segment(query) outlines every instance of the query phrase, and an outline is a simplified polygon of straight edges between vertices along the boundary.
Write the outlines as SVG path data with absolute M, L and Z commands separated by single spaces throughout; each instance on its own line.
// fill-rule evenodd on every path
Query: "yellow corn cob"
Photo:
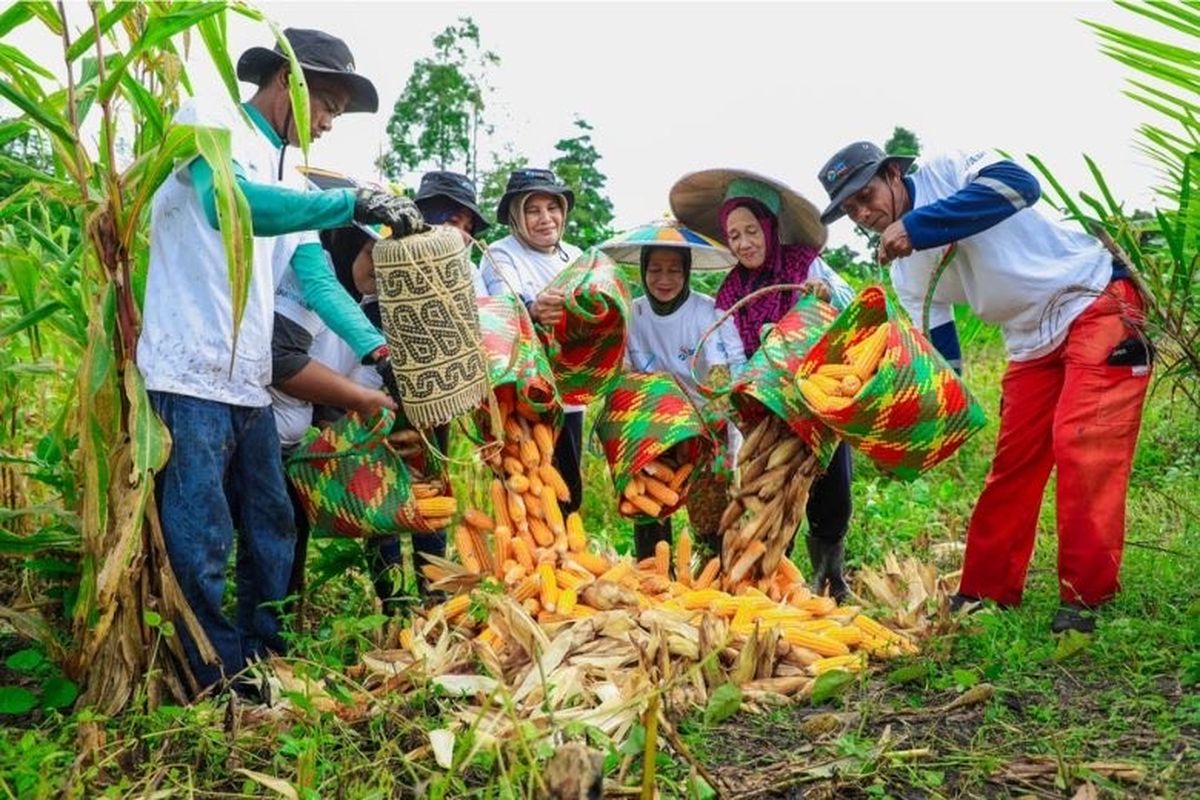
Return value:
M 653 460 L 641 469 L 646 474 L 668 484 L 675 478 L 675 471 L 660 460 Z
M 592 574 L 597 576 L 601 576 L 607 573 L 613 566 L 607 559 L 602 556 L 584 550 L 572 553 L 571 559 Z
M 668 485 L 672 491 L 679 493 L 693 470 L 693 464 L 687 462 L 675 470 L 674 476 Z
M 463 521 L 477 530 L 486 531 L 492 530 L 494 526 L 493 520 L 481 511 L 475 508 L 469 508 L 464 512 Z
M 834 669 L 842 669 L 847 671 L 856 672 L 862 670 L 866 664 L 862 654 L 849 654 L 841 656 L 825 657 L 811 664 L 808 669 L 815 677 Z
M 540 590 L 539 602 L 543 610 L 552 612 L 556 611 L 556 603 L 558 595 L 558 589 L 553 567 L 549 562 L 542 562 L 538 567 Z
M 577 602 L 570 613 L 570 617 L 574 619 L 580 619 L 592 616 L 596 614 L 597 610 L 585 604 L 580 604 Z
M 823 635 L 840 642 L 849 646 L 859 645 L 869 638 L 861 629 L 855 626 L 835 626 L 822 632 Z
M 427 518 L 432 517 L 448 517 L 454 515 L 457 509 L 457 504 L 453 497 L 443 497 L 424 498 L 416 500 L 417 511 L 422 516 Z
M 530 481 L 524 474 L 512 474 L 507 481 L 507 486 L 509 490 L 518 494 L 524 494 L 530 490 Z
M 825 392 L 810 379 L 805 379 L 798 382 L 798 387 L 805 400 L 812 409 L 817 412 L 829 412 L 844 409 L 850 404 L 850 399 L 831 395 Z
M 863 614 L 859 614 L 854 617 L 851 624 L 858 628 L 871 638 L 886 641 L 897 641 L 912 645 L 911 641 L 904 635 L 892 630 L 875 620 Z
M 515 525 L 519 528 L 527 521 L 527 514 L 525 504 L 522 495 L 509 491 L 507 494 L 507 506 L 510 518 Z
M 850 364 L 832 363 L 824 363 L 817 367 L 815 371 L 816 374 L 826 376 L 840 380 L 846 376 L 855 375 L 854 367 Z
M 518 458 L 511 456 L 504 456 L 502 461 L 504 471 L 508 476 L 523 475 L 525 471 L 523 463 Z
M 553 434 L 550 428 L 544 423 L 539 422 L 534 425 L 532 432 L 533 436 L 541 455 L 541 465 L 549 465 L 553 456 L 555 443 Z
M 537 444 L 532 439 L 524 439 L 519 442 L 520 454 L 520 460 L 527 470 L 535 470 L 541 465 L 541 455 Z
M 840 380 L 818 372 L 809 376 L 807 380 L 824 392 L 831 395 L 835 393 L 839 388 Z
M 537 596 L 533 596 L 523 601 L 522 605 L 527 613 L 536 618 L 541 609 Z
M 571 497 L 569 488 L 559 472 L 552 464 L 542 464 L 539 468 L 539 474 L 542 479 L 544 484 L 552 489 L 557 498 L 561 502 L 566 502 L 570 501 Z
M 797 607 L 808 611 L 815 616 L 823 616 L 831 613 L 837 609 L 837 602 L 832 597 L 824 596 L 815 596 L 805 600 L 800 601 L 793 604 Z
M 439 487 L 428 483 L 414 483 L 412 486 L 412 493 L 415 499 L 420 499 L 436 497 L 442 493 Z
M 668 542 L 660 540 L 656 543 L 655 552 L 655 570 L 659 575 L 666 576 L 669 574 L 670 564 L 670 546 Z
M 443 603 L 442 608 L 446 620 L 452 622 L 458 619 L 461 615 L 465 613 L 471 602 L 471 598 L 469 594 L 461 594 L 453 597 Z
M 458 553 L 460 562 L 469 572 L 478 574 L 481 570 L 481 565 L 475 552 L 473 542 L 467 527 L 461 525 L 455 527 L 454 538 L 455 547 Z
M 490 486 L 490 495 L 495 523 L 499 526 L 505 526 L 512 530 L 514 526 L 507 507 L 507 495 L 503 483 L 498 479 L 492 479 Z
M 574 553 L 581 552 L 585 550 L 587 542 L 586 533 L 583 526 L 582 520 L 578 512 L 572 512 L 566 518 L 565 523 L 569 550 Z M 561 509 L 558 514 L 561 516 Z M 557 508 L 557 502 L 555 504 Z
M 729 596 L 719 589 L 692 589 L 675 598 L 680 607 L 690 610 L 701 608 L 707 608 L 714 602 Z
M 719 557 L 713 557 L 704 567 L 693 583 L 693 588 L 698 589 L 707 589 L 713 583 L 716 578 L 720 568 L 720 561 Z
M 521 537 L 516 537 L 511 540 L 511 547 L 514 557 L 518 564 L 528 571 L 532 571 L 535 564 L 531 550 L 527 541 Z
M 785 557 L 780 560 L 778 571 L 784 575 L 790 584 L 803 583 L 803 576 L 793 561 L 789 557 Z
M 494 572 L 495 567 L 491 553 L 481 533 L 476 529 L 470 526 L 465 526 L 472 546 L 472 548 L 480 567 L 479 572 L 482 574 Z
M 685 531 L 679 537 L 676 545 L 675 564 L 676 579 L 685 586 L 689 586 L 691 582 L 691 538 L 689 532 Z
M 857 375 L 849 375 L 841 379 L 839 386 L 839 392 L 843 397 L 854 398 L 862 388 L 862 381 Z
M 529 493 L 536 497 L 542 497 L 543 491 L 543 482 L 536 469 L 531 469 L 528 474 L 529 484 Z
M 575 607 L 577 602 L 577 598 L 576 589 L 568 587 L 560 590 L 557 600 L 556 611 L 559 615 L 569 616 Z
M 619 582 L 632 573 L 632 564 L 627 560 L 621 560 L 604 572 L 598 576 L 600 580 L 606 580 L 614 582 Z
M 494 649 L 498 648 L 502 641 L 500 637 L 493 628 L 486 628 L 476 636 L 475 641 L 480 644 L 485 645 Z
M 745 632 L 747 628 L 752 628 L 757 612 L 749 606 L 744 604 L 739 604 L 730 622 L 730 629 Z
M 504 422 L 504 429 L 505 437 L 511 441 L 518 442 L 522 440 L 523 436 L 523 432 L 517 419 L 512 416 L 507 416 Z
M 855 368 L 855 373 L 863 382 L 874 373 L 882 356 L 886 349 L 889 326 L 885 324 L 877 327 L 869 336 L 847 349 L 844 356 Z
M 527 517 L 534 518 L 545 521 L 545 510 L 540 500 L 528 493 L 524 495 L 524 500 L 526 509 Z
M 538 546 L 543 547 L 553 547 L 555 540 L 554 534 L 542 520 L 532 517 L 528 520 L 530 532 Z
M 506 563 L 510 561 L 512 554 L 512 535 L 510 529 L 506 526 L 497 526 L 493 532 L 493 560 L 496 577 L 502 577 L 507 568 Z
M 679 504 L 680 500 L 679 494 L 670 488 L 669 485 L 651 477 L 647 477 L 643 481 L 646 495 L 665 506 L 669 508 L 673 507 Z
M 638 510 L 652 517 L 657 517 L 661 515 L 662 511 L 662 505 L 645 495 L 639 495 L 630 499 L 630 503 Z
M 576 590 L 590 583 L 595 579 L 590 575 L 585 576 L 573 571 L 562 569 L 555 569 L 556 582 L 560 589 L 570 588 Z
M 639 476 L 635 476 L 631 478 L 622 491 L 622 496 L 631 501 L 645 492 L 644 484 Z
M 540 584 L 540 574 L 536 572 L 530 574 L 521 580 L 511 592 L 513 598 L 519 602 L 523 602 L 538 595 Z
M 544 513 L 546 523 L 553 532 L 557 535 L 565 535 L 568 531 L 557 499 L 554 495 L 552 491 L 544 491 L 539 499 L 539 502 Z
M 781 626 L 781 633 L 784 639 L 790 644 L 807 648 L 823 656 L 832 656 L 845 655 L 849 653 L 849 648 L 844 644 L 821 634 L 797 629 L 791 626 Z

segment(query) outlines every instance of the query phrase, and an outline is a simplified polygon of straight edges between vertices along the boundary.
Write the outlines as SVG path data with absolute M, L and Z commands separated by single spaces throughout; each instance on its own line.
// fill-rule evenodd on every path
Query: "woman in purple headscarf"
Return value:
M 719 288 L 716 298 L 717 310 L 728 310 L 750 294 L 765 287 L 788 284 L 799 285 L 801 289 L 767 292 L 737 308 L 733 316 L 747 359 L 757 351 L 764 326 L 776 323 L 792 308 L 801 295 L 812 293 L 842 310 L 854 296 L 848 284 L 818 257 L 826 236 L 817 209 L 793 191 L 775 181 L 739 171 L 713 170 L 684 176 L 671 191 L 671 205 L 677 217 L 690 227 L 722 239 L 738 261 Z M 844 541 L 851 513 L 850 483 L 851 471 L 850 449 L 843 442 L 837 449 L 826 472 L 812 487 L 806 508 L 809 529 L 807 547 L 811 561 L 814 589 L 841 599 L 849 591 L 844 576 Z

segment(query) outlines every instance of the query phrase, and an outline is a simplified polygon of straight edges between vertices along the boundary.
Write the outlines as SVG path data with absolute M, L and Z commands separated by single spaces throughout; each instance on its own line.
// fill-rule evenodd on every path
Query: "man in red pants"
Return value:
M 952 312 L 953 303 L 968 303 L 977 316 L 1002 328 L 1010 362 L 1003 379 L 1000 429 L 994 461 L 969 526 L 962 582 L 951 604 L 956 610 L 987 597 L 1003 607 L 1020 603 L 1034 545 L 1041 498 L 1052 468 L 1058 467 L 1057 518 L 1060 606 L 1050 626 L 1054 632 L 1095 630 L 1092 610 L 1115 596 L 1124 540 L 1126 495 L 1153 353 L 1143 334 L 1143 302 L 1126 269 L 1097 240 L 1030 209 L 1041 194 L 1036 178 L 1014 163 L 986 152 L 945 154 L 924 160 L 907 175 L 914 158 L 886 155 L 870 142 L 855 142 L 833 155 L 818 176 L 832 200 L 822 219 L 826 224 L 845 214 L 857 224 L 880 234 L 879 261 L 893 264 L 889 274 L 898 296 L 912 317 L 926 327 L 933 343 L 957 369 L 961 358 Z

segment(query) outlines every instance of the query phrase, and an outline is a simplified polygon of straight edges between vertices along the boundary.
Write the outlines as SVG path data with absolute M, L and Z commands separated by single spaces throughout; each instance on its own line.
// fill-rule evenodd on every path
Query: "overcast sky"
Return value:
M 558 139 L 572 134 L 576 114 L 590 121 L 620 228 L 663 214 L 670 185 L 684 172 L 709 167 L 740 165 L 786 181 L 819 205 L 825 199 L 814 174 L 827 157 L 844 143 L 864 137 L 882 143 L 897 123 L 917 132 L 926 153 L 945 148 L 997 147 L 1015 154 L 1035 153 L 1074 189 L 1089 187 L 1082 152 L 1099 161 L 1119 197 L 1138 207 L 1152 204 L 1153 168 L 1134 146 L 1136 125 L 1153 116 L 1120 93 L 1128 71 L 1100 53 L 1095 36 L 1081 18 L 1141 29 L 1137 16 L 1112 5 L 1092 2 L 816 3 L 467 3 L 271 2 L 258 4 L 282 26 L 319 27 L 344 38 L 355 53 L 359 72 L 375 81 L 381 97 L 380 114 L 346 116 L 312 149 L 311 162 L 370 179 L 392 105 L 409 77 L 413 61 L 431 54 L 433 36 L 460 16 L 471 15 L 479 25 L 484 46 L 502 59 L 488 75 L 495 90 L 488 99 L 488 116 L 497 128 L 491 145 L 509 142 L 535 164 L 546 164 Z M 249 46 L 272 43 L 267 27 L 230 15 L 232 58 Z M 199 59 L 192 70 L 198 91 L 220 91 L 211 67 Z M 854 241 L 847 222 L 833 225 L 831 243 Z M 85 23 L 84 9 L 72 5 L 73 24 Z

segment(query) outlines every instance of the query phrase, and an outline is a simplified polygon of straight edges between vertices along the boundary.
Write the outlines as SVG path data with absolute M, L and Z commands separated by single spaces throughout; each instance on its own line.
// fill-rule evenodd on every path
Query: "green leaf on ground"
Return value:
M 855 680 L 855 675 L 845 670 L 834 669 L 824 673 L 817 677 L 813 685 L 811 699 L 812 705 L 819 705 L 840 694 Z
M 0 690 L 0 714 L 19 715 L 24 714 L 31 710 L 36 704 L 36 699 L 32 692 L 22 687 L 10 686 L 2 686 Z
M 734 715 L 740 708 L 742 700 L 742 693 L 739 687 L 731 683 L 725 683 L 717 688 L 710 697 L 703 714 L 703 720 L 706 725 L 717 724 Z

